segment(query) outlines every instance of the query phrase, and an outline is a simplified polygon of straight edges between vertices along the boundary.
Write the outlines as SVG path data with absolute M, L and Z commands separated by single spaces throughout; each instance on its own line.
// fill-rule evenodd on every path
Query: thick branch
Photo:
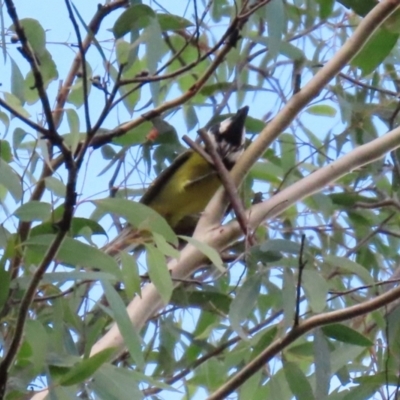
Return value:
M 311 317 L 299 325 L 293 327 L 291 331 L 282 338 L 277 339 L 272 343 L 254 359 L 247 364 L 244 368 L 213 394 L 206 400 L 215 400 L 224 399 L 253 375 L 275 356 L 298 338 L 316 328 L 322 326 L 332 323 L 345 321 L 361 315 L 367 314 L 384 306 L 399 298 L 400 294 L 400 286 L 371 300 L 366 301 L 360 304 L 348 307 L 342 310 L 333 311 Z
M 360 50 L 369 38 L 385 19 L 389 17 L 396 9 L 400 5 L 400 0 L 386 0 L 379 3 L 361 22 L 353 34 L 329 62 L 323 67 L 318 72 L 304 87 L 290 99 L 286 105 L 266 127 L 262 131 L 255 141 L 253 141 L 234 167 L 232 171 L 232 176 L 236 185 L 239 185 L 255 162 L 260 158 L 265 151 L 273 142 L 290 124 L 301 110 L 312 100 L 319 95 L 321 91 Z M 207 207 L 206 212 L 208 219 L 200 222 L 202 223 L 216 225 L 220 220 L 223 214 L 225 208 L 223 192 L 220 190 Z

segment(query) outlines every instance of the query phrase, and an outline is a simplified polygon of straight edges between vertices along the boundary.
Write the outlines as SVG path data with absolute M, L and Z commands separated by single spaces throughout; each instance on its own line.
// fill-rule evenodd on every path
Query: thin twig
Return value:
M 244 22 L 239 19 L 238 20 L 234 20 L 224 35 L 226 38 L 227 42 L 221 49 L 211 64 L 195 84 L 180 96 L 170 101 L 166 102 L 134 120 L 121 125 L 108 134 L 93 138 L 91 145 L 94 148 L 98 148 L 110 142 L 114 139 L 123 135 L 130 130 L 140 125 L 145 121 L 150 120 L 166 111 L 179 106 L 187 101 L 197 93 L 209 79 L 219 65 L 224 61 L 225 57 L 236 44 L 239 39 L 239 31 L 242 27 Z
M 0 97 L 0 106 L 4 108 L 8 111 L 14 116 L 26 124 L 33 129 L 36 130 L 41 133 L 46 137 L 48 137 L 49 133 L 47 129 L 40 125 L 34 122 L 27 118 L 22 114 L 9 105 L 9 104 L 2 99 Z
M 376 91 L 380 93 L 390 95 L 388 96 L 398 97 L 398 93 L 386 89 L 373 86 L 362 82 L 348 75 L 343 73 L 339 73 L 338 76 L 360 87 L 371 90 Z
M 247 220 L 245 213 L 245 209 L 240 198 L 238 194 L 237 188 L 230 177 L 229 173 L 224 164 L 216 149 L 212 143 L 210 138 L 204 130 L 201 129 L 197 132 L 205 144 L 208 153 L 213 161 L 214 166 L 228 195 L 229 200 L 239 224 L 244 234 L 250 245 L 254 244 L 253 243 L 253 239 L 250 234 L 249 236 Z
M 55 126 L 52 112 L 47 94 L 44 85 L 43 77 L 39 67 L 39 61 L 26 36 L 23 28 L 21 24 L 14 4 L 12 0 L 4 0 L 10 17 L 13 22 L 14 28 L 20 42 L 21 43 L 20 52 L 29 64 L 33 75 L 35 84 L 34 87 L 38 92 L 42 105 L 48 128 L 49 128 L 45 138 L 48 139 L 51 144 L 59 148 L 63 155 L 68 158 L 69 149 L 65 145 L 62 137 L 58 133 Z
M 86 125 L 86 131 L 88 135 L 91 130 L 90 113 L 89 109 L 88 94 L 88 79 L 87 68 L 86 63 L 85 50 L 83 46 L 82 39 L 78 25 L 71 7 L 70 0 L 64 0 L 68 11 L 69 17 L 73 26 L 77 39 L 79 52 L 81 56 L 82 78 L 82 82 L 84 102 L 84 110 Z M 93 34 L 90 31 L 89 34 Z
M 210 359 L 218 356 L 224 351 L 242 340 L 241 336 L 236 336 L 217 347 L 212 351 L 199 358 L 174 376 L 166 380 L 165 383 L 171 385 L 176 382 L 183 378 L 190 373 L 192 373 L 194 369 L 201 365 Z M 279 310 L 272 315 L 264 321 L 250 329 L 248 332 L 249 335 L 253 335 L 269 325 L 273 322 L 283 314 L 283 310 Z M 156 394 L 164 390 L 163 388 L 153 387 L 142 391 L 147 396 Z
M 294 328 L 299 325 L 300 306 L 301 290 L 302 274 L 307 262 L 307 261 L 303 260 L 305 241 L 305 236 L 306 235 L 302 234 L 301 239 L 301 243 L 299 256 L 298 275 L 297 285 L 296 292 L 296 306 L 294 322 L 293 327 Z
M 183 141 L 191 148 L 196 152 L 202 156 L 209 164 L 214 165 L 214 163 L 211 157 L 210 156 L 201 145 L 191 139 L 189 136 L 185 135 L 182 138 Z

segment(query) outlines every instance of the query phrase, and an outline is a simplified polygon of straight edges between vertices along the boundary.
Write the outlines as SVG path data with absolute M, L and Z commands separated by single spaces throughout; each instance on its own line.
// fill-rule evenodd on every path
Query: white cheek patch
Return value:
M 233 119 L 229 118 L 221 122 L 219 126 L 219 132 L 220 134 L 224 134 L 227 130 L 231 124 Z

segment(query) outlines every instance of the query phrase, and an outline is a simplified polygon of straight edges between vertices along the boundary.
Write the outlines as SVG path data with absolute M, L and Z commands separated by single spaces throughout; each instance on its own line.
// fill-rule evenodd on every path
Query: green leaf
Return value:
M 10 163 L 11 162 L 13 158 L 12 156 L 11 147 L 8 141 L 0 139 L 0 158 L 2 158 L 6 163 Z
M 1 111 L 0 112 L 0 121 L 4 124 L 6 129 L 5 133 L 7 133 L 10 124 L 10 120 L 7 114 Z M 16 129 L 18 129 L 17 127 Z
M 22 197 L 22 186 L 20 178 L 18 174 L 0 157 L 0 184 L 4 186 L 10 193 L 16 202 L 20 201 Z
M 301 283 L 304 290 L 307 298 L 309 302 L 309 305 L 313 312 L 318 313 L 322 312 L 326 306 L 326 300 L 329 288 L 329 285 L 319 272 L 312 270 L 304 269 L 302 276 L 302 281 Z
M 314 329 L 314 339 L 313 344 L 314 350 L 315 372 L 316 382 L 315 395 L 317 399 L 323 399 L 327 397 L 329 392 L 330 387 L 331 375 L 331 356 L 327 339 L 323 334 L 320 327 Z
M 10 93 L 6 92 L 4 92 L 4 96 L 5 100 L 9 106 L 13 108 L 16 111 L 25 117 L 29 119 L 30 115 L 23 106 L 21 102 L 17 97 Z
M 259 249 L 263 252 L 273 251 L 274 252 L 283 252 L 292 254 L 297 255 L 300 253 L 300 244 L 295 242 L 290 241 L 285 239 L 271 239 L 273 240 L 268 240 L 261 244 Z
M 14 153 L 17 158 L 18 159 L 16 150 L 19 149 L 22 142 L 27 134 L 26 131 L 21 128 L 18 127 L 14 130 L 13 135 L 13 145 Z
M 58 197 L 63 198 L 65 197 L 66 191 L 66 187 L 64 183 L 58 179 L 53 176 L 50 176 L 45 178 L 45 184 L 46 188 L 52 192 L 52 193 Z
M 109 160 L 113 159 L 116 155 L 116 152 L 112 146 L 108 145 L 105 145 L 101 147 L 101 153 L 103 157 L 105 160 Z
M 115 23 L 113 29 L 113 33 L 115 38 L 117 39 L 122 37 L 133 30 L 137 30 L 142 29 L 146 27 L 150 24 L 151 20 L 155 18 L 155 14 L 151 7 L 146 5 L 140 4 L 138 5 L 134 5 L 125 10 L 118 18 Z
M 283 170 L 288 174 L 287 179 L 288 184 L 293 177 L 293 173 L 296 168 L 296 159 L 297 145 L 295 139 L 293 135 L 286 133 L 280 135 L 281 159 L 281 166 Z
M 78 108 L 82 106 L 84 102 L 83 87 L 83 76 L 75 80 L 75 82 L 71 88 L 67 101 L 72 104 L 76 107 Z M 90 79 L 92 76 L 92 70 L 91 65 L 87 62 L 86 61 L 87 81 L 87 85 L 88 95 L 89 95 L 91 91 L 92 83 Z
M 333 204 L 350 208 L 354 206 L 356 202 L 362 202 L 374 204 L 378 199 L 374 197 L 369 197 L 360 195 L 356 193 L 346 192 L 342 192 L 344 193 L 333 193 L 328 195 L 328 197 L 332 200 Z
M 124 217 L 133 227 L 140 229 L 158 233 L 166 238 L 166 240 L 175 245 L 177 245 L 178 241 L 175 234 L 163 217 L 162 217 L 152 209 L 143 204 L 125 199 L 111 198 L 94 201 L 94 204 L 106 211 Z
M 124 369 L 107 364 L 105 364 L 95 373 L 93 381 L 89 384 L 93 390 L 101 399 L 116 400 L 130 400 L 135 399 L 140 400 L 144 398 L 144 394 L 139 388 L 140 377 L 138 375 L 135 371 Z
M 38 374 L 42 370 L 45 365 L 47 352 L 47 348 L 49 341 L 48 335 L 44 327 L 40 321 L 30 319 L 26 321 L 24 333 L 25 340 L 28 342 L 32 350 L 32 354 L 30 360 L 34 367 L 34 369 Z
M 133 298 L 135 294 L 141 296 L 141 279 L 139 273 L 138 266 L 135 257 L 123 251 L 119 253 L 121 261 L 121 270 L 123 278 L 123 282 L 125 287 L 126 295 L 129 299 Z
M 334 1 L 335 0 L 317 0 L 317 2 L 319 5 L 319 15 L 321 19 L 325 19 L 329 17 L 333 11 Z
M 338 0 L 338 2 L 345 6 L 345 7 L 350 8 L 357 14 L 363 17 L 367 15 L 377 4 L 377 0 Z M 322 0 L 320 1 L 324 1 L 326 0 Z
M 321 328 L 324 334 L 329 337 L 338 341 L 355 345 L 367 347 L 375 345 L 370 339 L 353 329 L 343 324 L 335 323 L 336 324 L 331 324 L 324 326 Z
M 396 44 L 400 34 L 391 32 L 382 27 L 375 31 L 368 41 L 351 61 L 351 65 L 360 68 L 364 76 L 369 74 L 375 70 L 386 58 L 390 53 Z
M 259 274 L 254 274 L 254 275 L 246 279 L 242 286 L 238 288 L 236 295 L 231 303 L 229 313 L 229 317 L 232 327 L 243 339 L 247 339 L 247 336 L 243 330 L 241 326 L 241 322 L 253 311 L 259 296 L 261 281 Z
M 19 220 L 24 221 L 41 221 L 49 219 L 51 214 L 52 206 L 48 203 L 37 201 L 31 201 L 24 204 L 17 209 L 14 214 Z
M 336 115 L 337 110 L 333 107 L 328 105 L 324 105 L 320 104 L 322 105 L 316 105 L 309 107 L 305 110 L 308 113 L 312 115 L 330 117 L 335 117 Z
M 173 285 L 169 270 L 168 269 L 165 257 L 160 251 L 150 244 L 146 244 L 146 262 L 148 269 L 148 273 L 150 278 L 152 282 L 156 287 L 164 303 L 167 304 L 169 303 L 172 293 L 173 289 Z
M 162 32 L 157 20 L 153 18 L 148 26 L 144 30 L 141 36 L 141 40 L 145 41 L 146 49 L 146 54 L 147 68 L 151 75 L 152 74 L 156 73 L 159 61 L 160 61 L 163 54 L 162 50 L 164 46 L 164 42 L 162 38 Z M 152 96 L 153 104 L 158 106 L 160 98 L 159 99 L 160 91 L 160 83 L 156 81 L 150 83 L 150 91 Z
M 124 340 L 124 343 L 133 359 L 139 368 L 143 368 L 144 364 L 144 360 L 141 347 L 141 338 L 130 320 L 126 307 L 121 298 L 109 281 L 102 281 L 102 285 L 107 299 L 113 312 L 113 316 Z
M 271 326 L 264 331 L 264 330 L 255 335 L 256 336 L 251 339 L 251 343 L 253 348 L 251 355 L 251 359 L 253 359 L 257 356 L 269 346 L 275 338 L 278 332 L 278 327 L 276 326 Z
M 282 42 L 281 45 L 280 50 L 280 54 L 281 54 L 294 61 L 301 62 L 306 60 L 306 57 L 303 51 L 297 47 L 290 43 L 286 42 Z
M 297 364 L 290 362 L 285 362 L 283 366 L 284 371 L 286 379 L 291 391 L 295 396 L 296 400 L 310 400 L 315 399 L 310 383 L 307 378 Z
M 200 290 L 202 291 L 190 291 L 179 287 L 174 290 L 170 304 L 173 304 L 186 307 L 195 307 L 214 312 L 217 310 L 224 314 L 228 314 L 230 305 L 232 300 L 229 295 L 212 291 L 205 289 Z
M 10 283 L 11 281 L 10 272 L 5 270 L 0 266 L 0 283 L 1 281 L 0 290 L 0 313 L 7 301 L 8 300 Z
M 36 56 L 37 55 L 41 55 L 45 51 L 46 41 L 46 36 L 45 31 L 41 25 L 37 20 L 30 18 L 25 18 L 20 20 L 20 23 L 29 42 Z M 14 25 L 9 29 L 15 30 Z
M 360 278 L 367 284 L 371 284 L 375 282 L 374 281 L 367 269 L 355 262 L 349 259 L 344 257 L 340 257 L 333 255 L 325 255 L 324 262 L 331 265 L 332 268 L 339 268 L 350 272 L 356 274 Z
M 296 301 L 296 283 L 294 278 L 293 273 L 289 268 L 285 268 L 283 272 L 283 284 L 282 293 L 284 316 L 284 329 L 287 329 L 293 325 L 295 313 Z
M 188 132 L 195 128 L 198 123 L 199 123 L 196 112 L 193 106 L 185 104 L 183 108 L 185 121 Z
M 74 266 L 78 266 L 82 268 L 94 268 L 110 273 L 118 278 L 121 278 L 121 273 L 116 262 L 113 258 L 102 251 L 72 238 L 66 237 L 61 245 L 56 257 L 59 262 Z M 56 235 L 40 235 L 28 239 L 25 243 L 27 246 L 32 247 L 32 250 L 37 250 L 42 256 L 48 247 L 53 241 Z
M 95 221 L 90 219 L 79 217 L 74 217 L 71 222 L 71 232 L 73 236 L 79 236 L 81 231 L 86 228 L 89 228 L 93 235 L 94 234 L 106 235 L 105 231 L 101 225 Z
M 268 58 L 274 59 L 279 53 L 282 40 L 282 36 L 284 32 L 285 28 L 285 16 L 284 5 L 282 0 L 272 0 L 264 7 L 265 11 L 265 16 L 267 21 L 268 33 Z
M 134 129 L 130 130 L 122 136 L 113 139 L 112 143 L 116 145 L 123 146 L 131 147 L 135 145 L 141 144 L 145 142 L 147 136 L 153 127 L 152 123 L 147 121 L 142 124 Z
M 178 259 L 180 255 L 180 252 L 169 244 L 162 235 L 159 234 L 155 232 L 153 232 L 153 238 L 157 248 L 166 256 L 173 258 Z
M 378 390 L 381 385 L 367 382 L 363 383 L 355 387 L 350 388 L 344 395 L 340 400 L 365 400 L 369 399 L 378 398 L 374 395 Z M 384 385 L 388 385 L 388 380 L 386 380 Z M 393 383 L 393 385 L 397 386 L 397 383 Z
M 58 74 L 57 67 L 54 61 L 50 52 L 45 49 L 39 58 L 39 68 L 42 76 L 44 88 L 47 88 L 50 83 L 54 80 L 58 79 Z M 25 84 L 25 98 L 28 104 L 34 104 L 39 98 L 39 94 L 35 87 L 35 83 L 34 76 L 32 71 L 29 71 L 26 77 Z
M 76 365 L 70 369 L 68 373 L 62 377 L 59 383 L 62 386 L 69 386 L 78 384 L 84 381 L 92 376 L 104 363 L 108 361 L 115 352 L 115 348 L 107 348 L 98 353 L 91 357 L 83 360 Z
M 25 100 L 25 83 L 24 78 L 16 62 L 11 58 L 11 90 L 12 94 L 18 98 L 20 100 L 21 104 L 24 104 Z
M 70 135 L 69 145 L 72 151 L 76 151 L 77 148 L 80 141 L 80 124 L 79 117 L 77 113 L 74 109 L 68 109 L 66 110 L 65 110 L 69 127 L 70 131 L 69 135 Z
M 225 268 L 221 258 L 220 255 L 217 250 L 216 250 L 210 246 L 195 239 L 194 238 L 180 235 L 179 237 L 191 244 L 193 246 L 207 257 L 221 272 L 225 272 Z
M 193 26 L 192 22 L 184 18 L 177 15 L 159 13 L 159 14 L 156 15 L 160 26 L 162 31 L 173 31 L 187 28 Z

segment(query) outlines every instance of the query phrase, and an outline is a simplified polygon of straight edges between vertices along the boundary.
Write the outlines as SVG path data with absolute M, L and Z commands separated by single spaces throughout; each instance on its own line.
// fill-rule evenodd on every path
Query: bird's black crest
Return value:
M 225 164 L 230 170 L 242 153 L 244 148 L 245 134 L 245 121 L 250 107 L 246 106 L 237 111 L 237 113 L 233 116 L 212 126 L 209 130 L 210 136 L 214 143 L 218 152 Z

